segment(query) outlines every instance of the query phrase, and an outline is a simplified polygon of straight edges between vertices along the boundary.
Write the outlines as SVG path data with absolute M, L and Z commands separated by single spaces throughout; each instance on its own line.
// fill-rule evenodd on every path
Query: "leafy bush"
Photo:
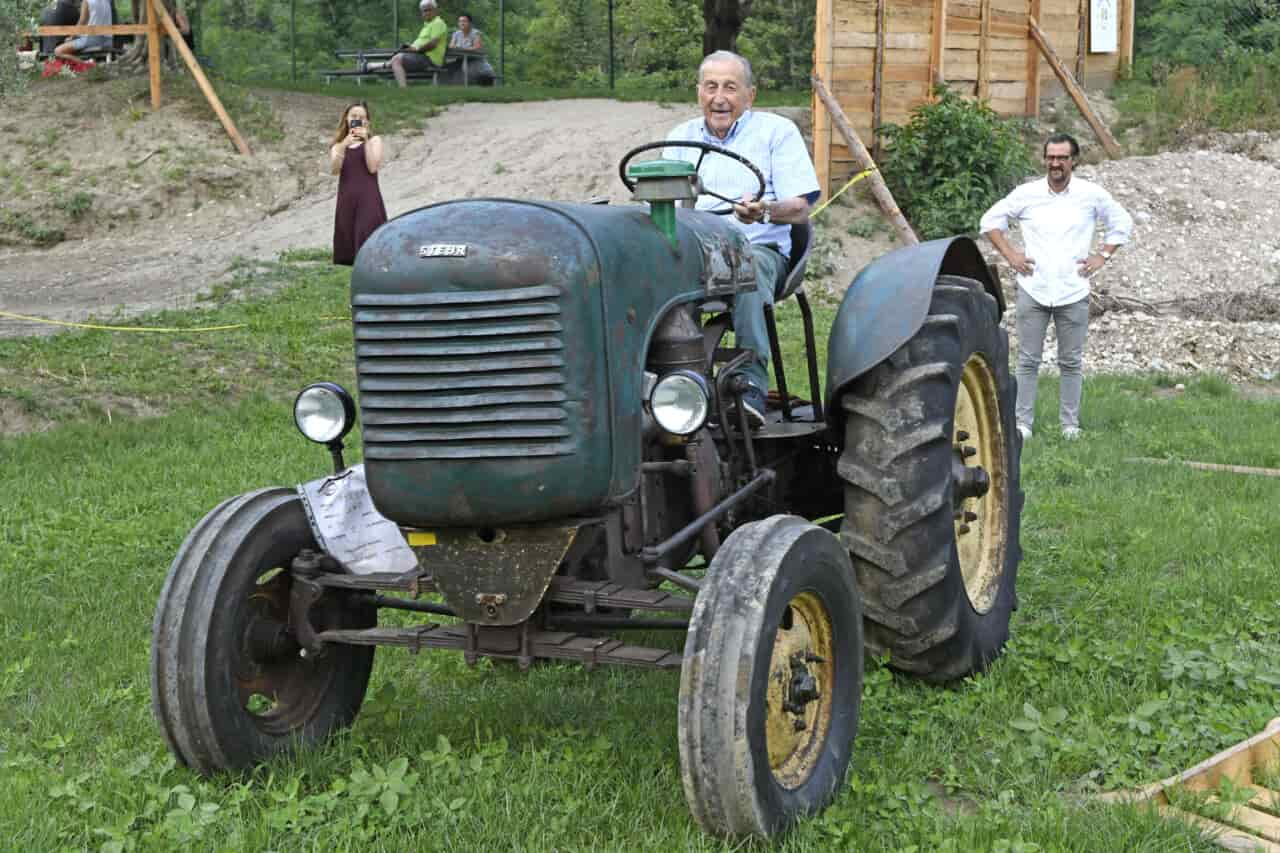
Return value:
M 1037 168 L 1015 122 L 1004 120 L 985 103 L 967 99 L 944 87 L 936 88 L 937 100 L 916 107 L 907 126 L 885 125 L 882 132 L 888 147 L 880 165 L 886 182 L 904 214 L 923 239 L 975 232 L 982 213 Z
M 1280 128 L 1280 4 L 1272 0 L 1139 0 L 1133 80 L 1123 87 L 1121 106 L 1125 124 L 1145 126 L 1146 147 L 1153 151 L 1210 128 L 1232 131 Z
M 37 0 L 0 0 L 0 38 L 6 46 L 5 50 L 0 51 L 0 103 L 7 97 L 22 91 L 27 80 L 27 76 L 19 71 L 16 52 L 9 47 L 19 42 L 19 33 L 29 30 L 36 22 L 36 16 L 42 4 Z

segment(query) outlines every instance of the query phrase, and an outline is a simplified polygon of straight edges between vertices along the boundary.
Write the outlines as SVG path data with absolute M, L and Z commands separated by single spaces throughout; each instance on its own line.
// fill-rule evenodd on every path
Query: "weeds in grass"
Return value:
M 45 226 L 37 223 L 32 215 L 0 210 L 0 244 L 21 244 L 25 242 L 40 247 L 47 247 L 55 245 L 65 240 L 65 232 L 61 228 Z M 16 235 L 19 239 L 15 241 L 11 235 Z
M 243 86 L 222 79 L 218 85 L 218 93 L 224 107 L 241 132 L 263 143 L 274 144 L 285 140 L 285 129 L 282 121 L 272 108 L 269 99 Z M 189 112 L 213 120 L 213 116 L 207 101 L 192 79 L 186 76 L 176 76 L 170 85 L 174 98 L 182 102 Z
M 1138 127 L 1144 152 L 1153 153 L 1183 144 L 1192 136 L 1211 129 L 1238 131 L 1249 129 L 1272 130 L 1280 128 L 1280 62 L 1260 60 L 1240 67 L 1200 70 L 1188 67 L 1165 73 L 1154 73 L 1124 81 L 1116 88 L 1121 118 L 1115 127 L 1118 133 Z
M 851 236 L 857 237 L 863 239 L 869 239 L 884 230 L 884 226 L 883 222 L 879 217 L 873 216 L 864 216 L 854 220 L 847 226 L 847 233 Z
M 92 208 L 94 200 L 92 194 L 85 191 L 77 191 L 69 195 L 64 195 L 57 200 L 56 205 L 62 211 L 73 221 L 78 221 L 84 218 Z

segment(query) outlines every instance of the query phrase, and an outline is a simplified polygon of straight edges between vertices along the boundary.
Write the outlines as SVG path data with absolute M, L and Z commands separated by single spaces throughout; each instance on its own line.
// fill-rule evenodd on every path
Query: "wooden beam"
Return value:
M 41 26 L 36 28 L 33 33 L 36 36 L 98 35 L 143 35 L 149 31 L 145 24 L 130 24 L 128 25 L 91 25 Z
M 824 105 L 815 93 L 812 97 L 812 111 L 813 157 L 821 191 L 825 195 L 831 193 L 831 121 Z M 831 79 L 834 57 L 834 0 L 816 0 L 815 25 L 814 74 L 825 79 Z
M 854 130 L 839 104 L 828 91 L 821 78 L 814 74 L 812 81 L 814 91 L 830 114 L 833 126 L 841 132 L 855 160 L 858 171 L 873 169 L 866 180 L 883 213 L 893 226 L 899 237 L 905 245 L 919 244 L 919 239 L 897 206 L 872 157 Z
M 1089 16 L 1089 0 L 1079 0 L 1077 15 L 1077 49 L 1075 75 L 1077 80 L 1083 80 L 1085 66 L 1085 59 L 1087 51 L 1087 32 Z
M 145 20 L 147 28 L 148 66 L 149 71 L 151 103 L 153 109 L 158 109 L 161 105 L 161 32 L 159 19 L 154 10 L 154 2 L 145 2 Z
M 1118 70 L 1122 77 L 1131 73 L 1134 53 L 1135 11 L 1135 0 L 1122 0 L 1120 7 L 1120 30 L 1118 44 Z
M 930 64 L 929 80 L 931 87 L 945 84 L 945 52 L 947 28 L 947 0 L 934 0 L 931 22 Z M 929 98 L 933 99 L 931 90 Z
M 979 15 L 980 19 L 980 26 L 978 56 L 977 96 L 979 100 L 989 100 L 990 92 L 989 75 L 990 77 L 990 51 L 991 0 L 981 0 Z
M 1141 457 L 1125 458 L 1126 462 L 1158 465 L 1179 464 L 1191 468 L 1201 470 L 1255 475 L 1280 478 L 1280 469 L 1255 467 L 1181 460 Z
M 1039 54 L 1035 47 L 1028 30 L 1027 71 L 1027 88 L 1025 114 L 1030 117 L 1039 118 L 1040 83 Z M 1041 0 L 1030 0 L 1030 17 L 1038 20 L 1041 13 Z
M 1055 53 L 1037 24 L 1036 18 L 1029 21 L 1029 28 L 1032 38 L 1062 84 L 1078 107 L 1111 158 L 1118 159 L 1123 155 L 1121 149 L 1106 127 L 1098 118 L 1088 103 L 1086 95 Z
M 994 36 L 1003 36 L 1009 38 L 1026 38 L 1026 23 L 1007 23 L 991 20 L 987 25 L 987 31 Z M 951 14 L 948 18 L 948 31 L 960 34 L 979 35 L 982 31 L 982 22 L 977 19 L 958 17 Z
M 882 108 L 882 100 L 886 20 L 886 10 L 887 0 L 876 0 L 876 40 L 873 79 L 873 105 L 872 126 L 873 146 L 878 156 L 880 144 L 880 132 Z
M 202 92 L 240 153 L 246 156 L 253 154 L 241 136 L 193 54 L 183 38 L 181 33 L 163 5 L 162 0 L 148 0 L 147 6 L 152 10 L 152 19 L 157 21 L 157 31 L 162 25 L 188 67 Z

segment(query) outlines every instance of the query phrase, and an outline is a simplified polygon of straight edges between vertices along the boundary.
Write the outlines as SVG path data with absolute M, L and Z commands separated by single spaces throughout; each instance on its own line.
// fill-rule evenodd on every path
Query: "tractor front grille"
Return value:
M 510 289 L 402 294 L 357 294 L 352 302 L 365 457 L 372 460 L 521 458 L 563 456 L 575 451 L 574 429 L 568 417 L 559 287 L 543 284 Z

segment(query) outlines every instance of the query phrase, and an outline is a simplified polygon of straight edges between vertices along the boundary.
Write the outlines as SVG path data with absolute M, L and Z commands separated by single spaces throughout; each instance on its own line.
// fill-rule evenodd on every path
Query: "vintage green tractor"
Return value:
M 641 204 L 617 206 L 489 199 L 451 201 L 413 211 L 382 226 L 359 252 L 350 290 L 364 468 L 345 468 L 341 440 L 357 418 L 352 396 L 331 382 L 309 386 L 294 404 L 298 428 L 334 454 L 334 484 L 355 470 L 365 478 L 361 490 L 410 556 L 409 568 L 356 570 L 335 555 L 299 490 L 275 487 L 231 498 L 210 511 L 181 545 L 160 595 L 152 646 L 152 700 L 165 737 L 178 759 L 203 774 L 244 768 L 351 724 L 362 704 L 376 645 L 458 650 L 469 663 L 488 656 L 528 666 L 539 659 L 679 669 L 678 737 L 685 796 L 699 825 L 718 834 L 771 834 L 831 801 L 842 785 L 857 730 L 865 651 L 925 680 L 943 682 L 981 671 L 1003 650 L 1015 597 L 1022 497 L 1002 294 L 973 242 L 960 237 L 895 250 L 863 269 L 849 288 L 830 334 L 825 392 L 820 388 L 813 321 L 800 284 L 809 246 L 808 226 L 795 227 L 785 298 L 795 298 L 803 321 L 809 399 L 792 395 L 770 312 L 776 390 L 765 427 L 752 431 L 736 412 L 746 351 L 726 346 L 736 294 L 755 286 L 751 251 L 741 232 L 716 214 L 677 207 L 702 191 L 695 164 L 667 159 L 630 164 L 632 151 L 619 169 Z M 661 630 L 685 631 L 683 654 L 634 642 Z M 379 627 L 379 609 L 422 614 Z

